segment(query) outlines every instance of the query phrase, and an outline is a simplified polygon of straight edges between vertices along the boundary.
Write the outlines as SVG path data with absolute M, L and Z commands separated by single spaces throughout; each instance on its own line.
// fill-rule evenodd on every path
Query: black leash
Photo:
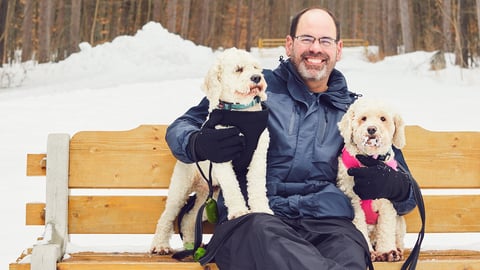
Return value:
M 415 244 L 409 256 L 404 263 L 401 268 L 401 270 L 415 270 L 420 253 L 421 245 L 424 238 L 426 218 L 425 208 L 422 194 L 419 185 L 407 170 L 398 163 L 400 169 L 409 176 L 411 182 L 415 200 L 417 204 L 418 209 L 421 219 L 422 223 L 421 228 L 419 233 Z
M 210 161 L 209 170 L 209 177 L 207 178 L 197 162 L 196 164 L 199 171 L 204 179 L 208 183 L 209 192 L 206 201 L 202 205 L 197 213 L 195 225 L 195 234 L 193 251 L 189 249 L 177 252 L 171 257 L 178 260 L 181 260 L 191 255 L 193 255 L 194 260 L 197 261 L 204 255 L 206 251 L 204 247 L 201 247 L 203 240 L 203 214 L 205 207 L 208 207 L 208 203 L 212 201 L 212 199 L 214 203 L 216 208 L 216 203 L 213 198 L 213 191 L 212 164 Z M 179 229 L 180 227 L 181 219 L 178 221 Z

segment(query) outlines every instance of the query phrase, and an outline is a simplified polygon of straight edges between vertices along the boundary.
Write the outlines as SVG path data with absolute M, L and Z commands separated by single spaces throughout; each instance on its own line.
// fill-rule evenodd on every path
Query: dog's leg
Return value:
M 375 252 L 372 245 L 369 234 L 368 225 L 366 221 L 366 218 L 365 213 L 361 206 L 360 199 L 357 195 L 353 193 L 352 189 L 352 194 L 353 194 L 351 200 L 352 206 L 354 210 L 354 218 L 352 222 L 356 227 L 362 234 L 366 240 L 367 244 L 372 260 L 375 258 Z
M 177 161 L 172 174 L 165 208 L 158 221 L 155 234 L 151 246 L 150 251 L 151 253 L 166 254 L 173 252 L 169 242 L 174 230 L 173 223 L 180 210 L 184 205 L 188 198 L 189 193 L 192 192 L 192 187 L 196 169 L 194 164 L 187 164 Z
M 257 148 L 254 153 L 251 161 L 247 175 L 247 182 L 248 202 L 251 212 L 260 212 L 264 213 L 273 214 L 273 212 L 269 206 L 269 202 L 267 197 L 266 182 L 267 153 L 269 142 L 269 135 L 266 129 L 261 135 L 259 139 Z
M 196 198 L 194 206 L 189 212 L 184 215 L 181 225 L 181 228 L 183 236 L 183 243 L 185 247 L 193 246 L 195 238 L 195 226 L 197 214 L 200 208 L 206 200 L 208 195 L 208 187 L 205 181 L 199 178 L 194 180 L 194 186 L 193 190 L 195 190 L 196 194 Z
M 365 214 L 361 206 L 361 200 L 359 196 L 353 191 L 354 183 L 353 177 L 348 175 L 347 170 L 343 163 L 343 162 L 340 156 L 339 161 L 339 167 L 337 179 L 337 185 L 340 190 L 345 193 L 345 194 L 351 201 L 352 206 L 354 211 L 354 218 L 352 222 L 356 227 L 360 231 L 364 237 L 367 243 L 372 259 L 375 257 L 373 248 L 372 244 L 370 240 L 368 226 L 366 222 Z
M 403 258 L 404 244 L 404 240 L 406 233 L 406 224 L 405 220 L 403 216 L 398 216 L 397 214 L 396 219 L 396 244 L 397 250 L 399 250 Z
M 372 202 L 373 209 L 379 213 L 378 222 L 376 226 L 375 235 L 376 242 L 375 249 L 377 254 L 376 261 L 398 261 L 402 259 L 402 255 L 400 251 L 396 247 L 396 232 L 397 214 L 391 202 L 386 199 L 377 199 Z
M 213 163 L 213 168 L 212 173 L 214 178 L 217 179 L 223 194 L 226 206 L 228 210 L 228 220 L 236 218 L 249 213 L 246 203 L 241 191 L 231 162 L 226 162 L 224 163 Z

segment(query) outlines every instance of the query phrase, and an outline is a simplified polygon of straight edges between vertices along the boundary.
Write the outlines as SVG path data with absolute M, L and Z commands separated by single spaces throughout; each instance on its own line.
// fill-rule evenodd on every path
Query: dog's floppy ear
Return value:
M 351 124 L 354 118 L 354 104 L 352 104 L 345 114 L 343 116 L 338 124 L 339 129 L 341 134 L 344 139 L 344 142 L 347 143 L 351 141 L 353 133 L 352 126 Z
M 209 70 L 205 78 L 204 82 L 201 89 L 205 92 L 206 96 L 209 101 L 210 105 L 209 104 L 210 111 L 217 106 L 220 98 L 221 90 L 221 77 L 222 67 L 218 59 Z
M 393 140 L 392 142 L 394 146 L 400 149 L 404 147 L 406 145 L 405 126 L 404 122 L 402 118 L 399 114 L 395 113 L 393 117 L 394 121 L 395 129 L 395 131 L 393 135 Z

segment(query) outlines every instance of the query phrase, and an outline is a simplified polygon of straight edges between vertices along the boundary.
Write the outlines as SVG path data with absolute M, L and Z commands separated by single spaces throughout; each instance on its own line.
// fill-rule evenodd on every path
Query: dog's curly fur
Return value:
M 340 132 L 344 139 L 346 149 L 352 156 L 359 155 L 377 156 L 390 153 L 389 159 L 394 159 L 392 145 L 400 149 L 405 145 L 404 123 L 400 115 L 392 110 L 386 103 L 376 100 L 370 100 L 363 98 L 353 103 L 338 124 Z M 367 241 L 371 255 L 373 261 L 398 261 L 403 259 L 404 239 L 406 231 L 406 226 L 404 218 L 398 215 L 391 202 L 383 198 L 373 200 L 372 205 L 373 210 L 379 214 L 377 225 L 367 225 L 365 214 L 360 204 L 361 199 L 353 191 L 354 183 L 353 177 L 348 175 L 346 166 L 339 157 L 339 170 L 337 180 L 337 185 L 351 200 L 355 214 L 353 222 L 362 233 Z
M 265 91 L 267 85 L 262 73 L 261 65 L 248 52 L 234 48 L 223 51 L 208 72 L 202 87 L 210 104 L 209 111 L 215 109 L 220 100 L 231 103 L 248 104 L 257 96 L 263 101 L 267 98 Z M 183 218 L 182 225 L 183 242 L 185 246 L 194 242 L 194 233 L 195 217 L 202 203 L 207 199 L 208 187 L 199 173 L 195 164 L 187 164 L 177 160 L 171 179 L 165 209 L 158 222 L 155 234 L 150 249 L 151 253 L 166 254 L 173 252 L 169 242 L 174 230 L 173 223 L 180 210 L 185 204 L 190 193 L 195 192 L 197 196 L 194 208 Z M 219 185 L 222 190 L 228 211 L 228 220 L 253 212 L 260 212 L 273 214 L 268 204 L 268 199 L 266 195 L 266 158 L 269 141 L 268 132 L 266 128 L 261 135 L 251 161 L 247 175 L 248 208 L 240 189 L 231 162 L 219 163 L 213 163 L 212 178 L 214 185 Z M 204 172 L 208 172 L 209 161 L 198 162 Z M 246 110 L 251 111 L 262 110 L 260 103 Z

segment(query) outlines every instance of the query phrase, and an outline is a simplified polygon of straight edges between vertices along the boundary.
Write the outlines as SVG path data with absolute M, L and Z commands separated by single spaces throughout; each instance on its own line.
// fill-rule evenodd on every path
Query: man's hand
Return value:
M 402 172 L 396 171 L 384 163 L 369 156 L 357 155 L 356 158 L 366 167 L 352 168 L 348 169 L 348 174 L 354 177 L 355 185 L 354 190 L 361 199 L 370 199 L 385 198 L 394 201 L 402 201 L 408 198 L 410 190 L 410 181 L 408 175 Z
M 204 125 L 201 130 L 191 135 L 190 137 L 188 146 L 195 161 L 209 160 L 213 162 L 218 163 L 230 161 L 240 156 L 245 148 L 246 143 L 245 138 L 237 127 L 232 127 L 224 129 L 214 129 L 221 119 L 212 114 L 211 117 Z

